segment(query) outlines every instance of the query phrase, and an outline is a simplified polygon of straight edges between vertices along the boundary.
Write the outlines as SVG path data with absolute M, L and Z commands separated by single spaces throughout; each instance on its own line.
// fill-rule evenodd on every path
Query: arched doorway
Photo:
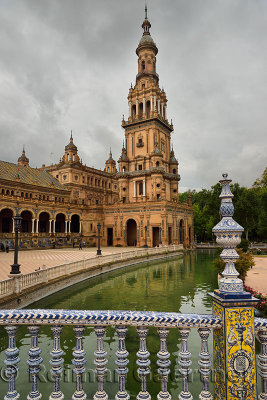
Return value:
M 180 220 L 179 229 L 179 241 L 182 245 L 184 241 L 184 221 L 182 220 Z
M 6 209 L 1 210 L 0 215 L 0 225 L 1 233 L 11 233 L 12 231 L 13 223 L 12 219 L 13 217 L 13 213 L 11 209 L 6 208 Z
M 42 233 L 48 233 L 49 231 L 49 214 L 46 212 L 42 212 L 39 216 L 39 232 Z
M 55 232 L 58 233 L 64 233 L 65 231 L 65 215 L 62 213 L 60 213 L 56 215 L 55 228 Z
M 127 222 L 127 245 L 130 246 L 136 246 L 137 244 L 137 225 L 135 220 L 131 219 L 130 218 Z
M 32 229 L 32 213 L 30 211 L 26 210 L 21 213 L 22 220 L 21 221 L 21 232 L 24 233 L 31 233 Z
M 79 215 L 75 214 L 73 216 L 72 214 L 71 221 L 71 233 L 79 233 L 80 225 L 80 219 Z

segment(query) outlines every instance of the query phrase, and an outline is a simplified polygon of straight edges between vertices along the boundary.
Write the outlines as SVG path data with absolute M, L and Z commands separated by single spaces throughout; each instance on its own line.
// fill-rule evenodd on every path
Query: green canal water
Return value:
M 214 290 L 217 286 L 217 276 L 211 263 L 214 258 L 214 252 L 204 251 L 198 251 L 179 258 L 164 262 L 149 264 L 145 264 L 116 271 L 91 279 L 61 291 L 33 304 L 29 308 L 76 309 L 84 309 L 144 310 L 186 313 L 211 313 L 212 305 L 207 293 Z M 61 386 L 66 399 L 71 399 L 72 394 L 75 390 L 75 380 L 72 374 L 72 352 L 75 347 L 75 337 L 72 327 L 64 327 L 61 336 L 61 342 L 64 353 L 64 373 Z M 26 363 L 30 342 L 30 337 L 26 327 L 19 327 L 16 339 L 20 354 L 19 372 L 16 381 L 16 387 L 21 395 L 21 399 L 25 400 L 30 390 L 30 386 Z M 43 399 L 48 399 L 53 387 L 49 370 L 50 352 L 52 348 L 52 335 L 49 327 L 43 326 L 40 331 L 39 343 L 44 361 L 40 375 L 39 390 L 43 395 Z M 139 343 L 138 337 L 135 327 L 130 327 L 128 331 L 126 345 L 129 352 L 129 372 L 127 378 L 127 389 L 133 399 L 139 391 L 140 385 L 137 373 L 136 362 Z M 169 390 L 174 399 L 178 398 L 178 394 L 181 390 L 181 379 L 177 363 L 180 340 L 177 329 L 171 329 L 167 340 L 171 363 L 171 372 L 169 378 Z M 115 353 L 117 349 L 117 341 L 115 330 L 109 326 L 106 333 L 105 341 L 108 363 L 107 381 L 105 387 L 110 399 L 114 399 L 118 386 L 115 371 Z M 92 328 L 86 328 L 85 333 L 84 344 L 87 354 L 87 370 L 84 382 L 84 388 L 90 400 L 96 390 L 96 381 L 94 373 L 94 352 L 96 348 L 96 338 Z M 150 328 L 147 342 L 151 363 L 151 373 L 148 377 L 148 388 L 153 400 L 160 389 L 160 384 L 156 362 L 159 349 L 159 340 L 156 329 Z M 200 340 L 196 329 L 192 329 L 189 338 L 189 349 L 192 354 L 192 373 L 190 377 L 190 390 L 196 399 L 201 389 L 197 362 L 200 349 Z M 0 358 L 1 368 L 0 399 L 3 399 L 7 389 L 4 373 L 4 351 L 7 346 L 7 336 L 3 328 L 0 328 Z M 212 335 L 209 341 L 210 352 L 212 353 Z

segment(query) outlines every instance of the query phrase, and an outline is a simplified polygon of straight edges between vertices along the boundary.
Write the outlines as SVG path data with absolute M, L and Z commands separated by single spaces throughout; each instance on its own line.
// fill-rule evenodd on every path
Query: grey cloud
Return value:
M 126 0 L 56 0 L 37 1 L 33 0 L 8 1 L 2 0 L 0 6 L 0 136 L 6 145 L 0 147 L 0 158 L 9 161 L 16 161 L 24 143 L 32 166 L 57 162 L 62 155 L 72 128 L 79 153 L 85 163 L 103 169 L 111 145 L 116 161 L 120 155 L 123 133 L 121 126 L 122 114 L 128 115 L 127 98 L 130 82 L 134 82 L 137 68 L 135 49 L 142 34 L 143 0 L 134 1 Z M 216 183 L 222 172 L 228 170 L 234 180 L 249 186 L 262 172 L 266 165 L 267 91 L 266 87 L 267 35 L 267 2 L 262 0 L 205 0 L 179 0 L 149 1 L 149 17 L 152 24 L 152 35 L 158 46 L 158 71 L 160 75 L 160 85 L 164 86 L 168 99 L 168 117 L 173 118 L 175 130 L 172 138 L 182 177 L 180 187 L 198 188 L 207 187 Z

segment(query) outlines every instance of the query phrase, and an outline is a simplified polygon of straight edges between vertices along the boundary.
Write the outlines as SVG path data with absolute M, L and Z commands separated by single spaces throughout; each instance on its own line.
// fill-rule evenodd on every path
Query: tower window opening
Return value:
M 145 61 L 143 59 L 142 64 L 142 71 L 145 71 Z
M 143 168 L 142 164 L 139 164 L 138 166 L 138 170 L 142 170 Z
M 123 197 L 122 200 L 123 200 L 123 204 L 127 203 L 126 202 L 126 197 Z
M 142 87 L 144 90 L 145 88 L 145 84 L 143 82 Z
M 176 174 L 176 169 L 173 169 L 173 174 Z
M 140 182 L 139 185 L 139 195 L 143 195 L 143 182 Z
M 133 105 L 132 108 L 132 115 L 134 119 L 136 116 L 136 105 Z
M 156 167 L 159 167 L 160 165 L 159 161 L 156 162 Z
M 150 101 L 147 101 L 146 106 L 146 110 L 147 118 L 149 118 L 150 114 L 150 110 L 151 104 L 150 106 Z

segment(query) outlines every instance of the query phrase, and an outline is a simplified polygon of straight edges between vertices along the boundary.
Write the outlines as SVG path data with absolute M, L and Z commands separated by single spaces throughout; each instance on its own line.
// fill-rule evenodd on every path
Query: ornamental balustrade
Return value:
M 158 254 L 163 254 L 167 252 L 175 252 L 183 249 L 181 245 L 170 245 L 157 248 L 137 249 L 98 257 L 94 257 L 66 264 L 46 268 L 44 265 L 42 269 L 25 274 L 20 274 L 8 279 L 0 281 L 0 299 L 14 294 L 18 294 L 27 289 L 33 288 L 38 285 L 44 283 L 50 283 L 56 279 L 63 278 L 76 273 L 82 272 L 85 270 L 92 269 L 109 264 L 109 263 L 113 264 L 120 261 L 126 261 L 140 257 L 151 256 Z
M 50 325 L 53 337 L 53 344 L 50 349 L 50 360 L 53 389 L 48 400 L 61 399 L 83 400 L 88 399 L 83 379 L 87 371 L 86 360 L 86 351 L 90 351 L 84 345 L 88 327 L 93 327 L 96 337 L 96 348 L 94 352 L 95 371 L 97 378 L 97 387 L 93 400 L 108 400 L 108 389 L 106 378 L 108 358 L 105 346 L 105 335 L 107 327 L 114 327 L 117 338 L 116 360 L 115 362 L 118 381 L 116 400 L 131 399 L 127 387 L 127 376 L 129 364 L 132 355 L 127 351 L 126 340 L 128 327 L 136 327 L 139 340 L 139 349 L 136 354 L 136 367 L 140 382 L 140 389 L 136 399 L 141 400 L 148 400 L 152 398 L 148 390 L 148 378 L 152 365 L 147 339 L 150 328 L 156 328 L 158 337 L 157 369 L 160 380 L 160 390 L 157 395 L 157 400 L 168 400 L 172 398 L 168 381 L 170 370 L 170 354 L 168 350 L 168 335 L 172 329 L 178 330 L 180 337 L 180 346 L 178 354 L 178 365 L 181 378 L 179 400 L 192 400 L 190 377 L 192 364 L 188 338 L 192 330 L 197 330 L 199 337 L 199 370 L 202 389 L 198 396 L 200 400 L 222 400 L 229 399 L 267 400 L 267 319 L 254 318 L 254 306 L 257 300 L 245 291 L 234 265 L 238 257 L 234 248 L 240 241 L 243 228 L 232 219 L 234 210 L 229 183 L 231 182 L 224 173 L 222 181 L 221 206 L 220 210 L 222 219 L 213 229 L 218 243 L 224 247 L 221 256 L 225 263 L 225 270 L 219 284 L 219 289 L 210 294 L 213 300 L 213 315 L 167 313 L 163 312 L 123 311 L 28 310 L 0 310 L 0 325 L 4 326 L 8 335 L 8 347 L 5 353 L 6 375 L 8 379 L 7 393 L 4 400 L 18 400 L 20 396 L 16 389 L 16 379 L 20 358 L 19 350 L 16 346 L 16 334 L 20 326 L 28 326 L 30 344 L 27 361 L 31 384 L 28 391 L 27 400 L 41 399 L 42 395 L 38 389 L 38 378 L 43 360 L 38 341 L 39 330 L 42 325 Z M 64 352 L 61 346 L 61 337 L 66 325 L 72 325 L 76 343 L 72 361 L 75 378 L 75 390 L 64 397 L 62 381 L 64 358 Z M 212 331 L 213 337 L 214 393 L 211 393 L 210 385 L 211 375 L 211 355 L 208 345 L 208 339 Z M 261 390 L 256 393 L 256 365 L 261 381 Z M 255 337 L 260 342 L 260 353 L 256 364 Z

